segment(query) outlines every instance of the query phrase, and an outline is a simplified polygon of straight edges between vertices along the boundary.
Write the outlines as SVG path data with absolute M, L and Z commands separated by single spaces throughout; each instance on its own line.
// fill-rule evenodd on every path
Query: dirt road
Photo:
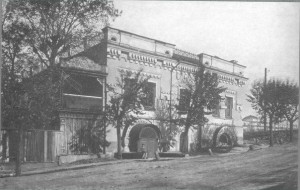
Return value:
M 139 160 L 128 163 L 122 163 L 91 168 L 53 173 L 18 177 L 4 178 L 0 179 L 0 189 L 104 189 L 195 189 L 208 190 L 213 189 L 232 190 L 236 190 L 283 189 L 290 190 L 297 189 L 297 144 L 286 144 L 284 145 L 276 145 L 273 147 L 244 153 L 236 155 L 229 155 L 199 156 L 180 159 L 160 161 L 149 161 Z

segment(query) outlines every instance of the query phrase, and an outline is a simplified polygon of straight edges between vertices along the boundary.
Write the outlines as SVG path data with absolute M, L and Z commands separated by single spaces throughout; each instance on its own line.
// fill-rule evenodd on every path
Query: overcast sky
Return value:
M 122 16 L 116 19 L 111 25 L 113 27 L 167 42 L 175 44 L 177 48 L 185 50 L 196 54 L 201 53 L 205 53 L 217 56 L 227 60 L 236 60 L 241 64 L 247 66 L 245 74 L 249 79 L 247 86 L 250 86 L 253 80 L 263 78 L 264 74 L 264 68 L 269 68 L 268 77 L 272 77 L 289 78 L 298 82 L 299 78 L 299 13 L 300 3 L 264 2 L 211 2 L 191 1 L 187 2 L 181 1 L 125 1 L 115 0 L 115 6 L 123 11 Z M 251 114 L 254 112 L 248 109 L 243 115 Z

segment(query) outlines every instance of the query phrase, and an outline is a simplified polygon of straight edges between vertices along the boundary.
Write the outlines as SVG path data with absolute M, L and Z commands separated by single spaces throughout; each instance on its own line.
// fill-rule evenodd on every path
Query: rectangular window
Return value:
M 187 89 L 180 89 L 180 93 L 179 106 L 179 110 L 185 112 L 183 111 L 187 111 L 188 108 L 190 103 L 190 97 Z
M 147 82 L 147 83 L 144 88 L 143 91 L 145 93 L 145 97 L 141 99 L 141 102 L 144 107 L 144 109 L 149 110 L 154 109 L 155 105 L 156 91 L 156 84 L 151 82 Z
M 226 107 L 225 112 L 225 118 L 230 119 L 232 119 L 232 115 L 233 103 L 233 98 L 231 97 L 226 97 L 225 102 Z

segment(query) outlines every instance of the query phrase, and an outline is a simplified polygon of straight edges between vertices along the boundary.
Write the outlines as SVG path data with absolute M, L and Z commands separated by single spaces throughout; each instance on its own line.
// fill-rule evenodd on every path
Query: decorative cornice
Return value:
M 107 48 L 107 57 L 110 57 L 115 59 L 118 58 L 121 54 L 121 50 L 116 49 L 112 48 Z
M 134 61 L 137 63 L 141 62 L 150 64 L 154 64 L 154 66 L 157 62 L 157 59 L 152 57 L 141 55 L 129 52 L 128 56 L 128 60 L 131 62 L 135 62 Z
M 160 75 L 152 74 L 151 73 L 141 72 L 141 76 L 149 77 L 152 78 L 156 79 L 160 79 L 161 77 Z M 121 72 L 131 72 L 135 74 L 139 73 L 138 72 L 138 71 L 130 69 L 123 68 L 119 68 L 117 69 Z
M 245 81 L 240 80 L 238 79 L 234 79 L 236 78 L 225 75 L 218 74 L 219 83 L 223 83 L 227 84 L 236 85 L 240 87 L 244 85 L 245 85 Z
M 174 67 L 177 75 L 177 80 L 180 74 L 182 77 L 186 77 L 191 74 L 196 72 L 197 68 L 194 66 L 190 66 L 178 64 L 176 61 L 164 60 L 163 61 L 161 65 L 158 61 L 157 58 L 150 56 L 144 56 L 146 55 L 136 53 L 128 52 L 128 54 L 122 54 L 121 50 L 120 50 L 116 48 L 107 48 L 107 57 L 115 59 L 120 59 L 121 57 L 125 59 L 126 62 L 127 60 L 132 63 L 141 64 L 146 66 L 155 67 L 160 67 L 166 70 L 172 70 Z M 234 77 L 222 74 L 221 75 L 218 71 L 217 75 L 220 83 L 223 83 L 232 85 L 236 85 L 240 87 L 244 85 L 245 85 L 245 81 L 238 79 Z M 177 53 L 185 54 L 186 56 L 190 56 L 190 58 L 196 58 L 196 56 L 198 60 L 198 56 L 194 54 L 180 50 L 176 49 Z M 147 73 L 141 73 L 145 76 L 153 78 L 159 78 L 162 76 L 153 74 Z M 138 72 L 137 71 L 120 68 L 120 71 L 124 71 L 126 70 L 134 72 Z

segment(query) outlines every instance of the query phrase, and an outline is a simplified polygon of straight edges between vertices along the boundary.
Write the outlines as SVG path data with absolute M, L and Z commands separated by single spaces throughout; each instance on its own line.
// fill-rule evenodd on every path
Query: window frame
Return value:
M 178 104 L 179 108 L 179 112 L 182 114 L 186 114 L 188 110 L 187 111 L 188 106 L 185 105 L 187 105 L 187 100 L 183 100 L 182 97 L 183 94 L 182 91 L 187 91 L 188 93 L 188 89 L 184 88 L 180 88 L 179 91 L 179 102 Z M 185 106 L 181 106 L 183 103 Z M 184 101 L 186 102 L 183 102 Z
M 155 110 L 156 101 L 157 87 L 157 83 L 154 81 L 149 81 L 148 80 L 147 85 L 150 83 L 153 84 L 152 91 L 151 90 L 150 88 L 150 92 L 153 92 L 152 94 L 153 96 L 151 101 L 152 103 L 152 105 L 145 105 L 143 100 L 148 98 L 149 97 L 143 98 L 141 99 L 141 103 L 143 106 L 145 110 L 150 110 L 148 111 Z M 148 99 L 147 102 L 150 102 Z M 143 90 L 144 92 L 144 89 Z
M 230 96 L 225 96 L 225 103 L 226 107 L 225 112 L 225 118 L 228 119 L 232 119 L 234 103 L 234 98 Z M 226 100 L 228 100 L 231 99 L 231 105 L 228 105 L 228 101 Z M 228 114 L 229 113 L 231 114 Z

